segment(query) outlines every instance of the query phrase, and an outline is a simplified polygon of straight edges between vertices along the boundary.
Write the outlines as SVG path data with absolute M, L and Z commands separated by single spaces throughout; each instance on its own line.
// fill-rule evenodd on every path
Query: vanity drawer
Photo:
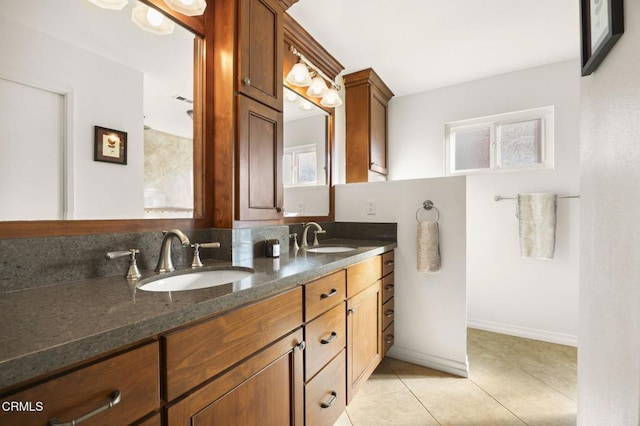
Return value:
M 302 325 L 302 288 L 298 287 L 285 293 L 216 317 L 188 328 L 179 330 L 164 336 L 166 359 L 166 399 L 170 401 L 223 371 L 298 327 Z
M 311 322 L 306 324 L 305 329 L 305 340 L 306 344 L 305 355 L 305 379 L 309 380 L 328 362 L 336 356 L 346 346 L 346 313 L 344 301 L 342 303 Z
M 346 406 L 345 384 L 346 376 L 346 351 L 344 350 L 332 361 L 309 383 L 305 386 L 305 418 L 307 426 L 329 426 L 333 425 L 344 411 Z
M 304 285 L 305 299 L 305 320 L 309 321 L 321 314 L 343 302 L 345 298 L 346 288 L 345 270 L 342 270 Z
M 382 276 L 385 276 L 394 271 L 394 251 L 392 250 L 388 252 L 387 252 L 382 255 Z
M 383 304 L 382 314 L 383 318 L 383 330 L 385 330 L 394 320 L 394 298 L 391 298 Z
M 392 322 L 383 332 L 382 342 L 383 350 L 383 356 L 385 356 L 394 343 L 394 323 Z
M 394 296 L 394 272 L 391 273 L 383 277 L 382 284 L 383 302 L 387 301 Z
M 159 344 L 154 342 L 63 375 L 17 393 L 2 398 L 3 407 L 7 402 L 17 401 L 32 404 L 33 412 L 0 410 L 0 425 L 49 425 L 48 421 L 55 418 L 60 423 L 71 422 L 101 407 L 108 407 L 110 400 L 115 402 L 116 398 L 115 392 L 119 391 L 119 402 L 91 417 L 91 421 L 87 420 L 87 424 L 98 425 L 118 425 L 130 424 L 160 407 L 159 388 Z M 37 411 L 40 406 L 42 411 Z
M 347 268 L 347 296 L 352 297 L 374 283 L 382 277 L 382 256 L 376 256 L 361 262 Z

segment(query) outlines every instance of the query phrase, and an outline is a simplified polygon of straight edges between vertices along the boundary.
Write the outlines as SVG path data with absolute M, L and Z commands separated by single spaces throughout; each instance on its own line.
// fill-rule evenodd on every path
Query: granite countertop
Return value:
M 204 267 L 239 266 L 252 268 L 256 272 L 250 277 L 237 282 L 206 289 L 172 292 L 150 292 L 141 290 L 121 276 L 97 278 L 38 288 L 3 293 L 0 299 L 0 320 L 2 335 L 0 350 L 0 388 L 16 384 L 164 332 L 193 321 L 274 295 L 355 263 L 395 248 L 396 242 L 344 240 L 330 240 L 323 244 L 346 244 L 357 246 L 356 250 L 340 253 L 313 253 L 302 250 L 286 253 L 277 258 L 257 258 L 234 262 L 206 261 Z M 143 279 L 156 273 L 143 271 Z M 177 267 L 178 273 L 187 267 Z

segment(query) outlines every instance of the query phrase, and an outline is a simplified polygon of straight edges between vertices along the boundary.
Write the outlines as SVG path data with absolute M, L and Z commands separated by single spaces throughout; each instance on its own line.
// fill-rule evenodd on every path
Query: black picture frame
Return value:
M 94 161 L 113 163 L 123 165 L 127 165 L 127 133 L 123 131 L 97 126 L 94 126 L 95 131 L 94 135 Z
M 581 16 L 581 30 L 582 76 L 590 75 L 600 64 L 624 32 L 624 23 L 623 0 L 580 0 Z M 598 39 L 592 40 L 594 36 Z

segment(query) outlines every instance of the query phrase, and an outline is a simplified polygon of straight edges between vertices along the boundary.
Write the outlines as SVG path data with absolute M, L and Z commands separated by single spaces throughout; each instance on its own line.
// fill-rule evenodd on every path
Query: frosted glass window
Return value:
M 498 142 L 499 152 L 498 163 L 499 167 L 512 167 L 533 165 L 542 163 L 542 123 L 541 119 L 537 119 L 520 122 L 498 125 Z
M 490 146 L 491 142 L 490 135 L 490 127 L 485 128 L 457 130 L 455 132 L 453 147 L 452 157 L 454 164 L 453 170 L 458 171 L 478 169 L 485 169 L 490 167 Z
M 290 186 L 293 182 L 293 169 L 292 154 L 283 154 L 283 185 Z
M 297 182 L 299 184 L 315 184 L 316 180 L 316 171 L 317 163 L 315 150 L 314 151 L 301 153 L 298 156 L 297 167 L 298 165 Z

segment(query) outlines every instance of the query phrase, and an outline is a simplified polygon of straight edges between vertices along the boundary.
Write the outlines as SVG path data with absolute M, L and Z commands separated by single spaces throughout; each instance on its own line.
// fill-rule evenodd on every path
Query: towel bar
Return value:
M 435 210 L 437 214 L 436 221 L 437 222 L 439 221 L 440 215 L 439 211 L 435 206 L 431 200 L 427 200 L 423 202 L 422 206 L 418 208 L 415 215 L 417 223 L 422 221 L 419 218 L 419 213 L 423 210 Z
M 518 199 L 516 198 L 518 197 L 506 197 L 498 195 L 497 194 L 494 198 L 494 201 L 509 200 L 513 199 L 514 200 Z M 558 196 L 558 198 L 580 198 L 580 195 L 569 195 L 567 196 Z

